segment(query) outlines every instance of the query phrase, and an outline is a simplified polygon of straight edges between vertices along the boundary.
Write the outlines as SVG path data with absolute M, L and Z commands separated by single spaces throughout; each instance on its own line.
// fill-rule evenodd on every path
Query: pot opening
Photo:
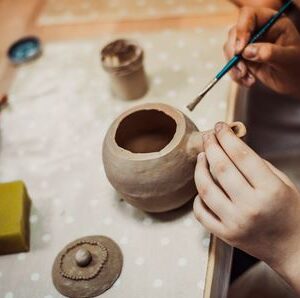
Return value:
M 145 153 L 158 152 L 168 145 L 173 138 L 176 131 L 176 123 L 174 119 L 161 111 L 155 110 L 140 110 L 129 115 L 121 121 L 116 131 L 115 140 L 118 145 L 119 146 L 133 153 Z

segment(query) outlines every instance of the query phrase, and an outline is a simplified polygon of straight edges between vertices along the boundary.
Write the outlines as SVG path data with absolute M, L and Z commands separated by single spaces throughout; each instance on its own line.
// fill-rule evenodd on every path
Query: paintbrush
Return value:
M 216 84 L 228 71 L 242 59 L 242 54 L 240 53 L 241 54 L 236 54 L 223 68 L 215 77 L 202 91 L 187 107 L 192 112 L 197 105 L 203 98 Z M 271 17 L 269 21 L 256 32 L 250 40 L 248 44 L 248 45 L 254 43 L 261 38 L 266 31 L 283 15 L 292 4 L 294 0 L 288 0 L 279 10 L 273 17 Z

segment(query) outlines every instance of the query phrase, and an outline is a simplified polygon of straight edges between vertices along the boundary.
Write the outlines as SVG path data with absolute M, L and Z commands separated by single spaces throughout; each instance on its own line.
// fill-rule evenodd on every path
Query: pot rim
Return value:
M 160 158 L 167 155 L 179 145 L 182 141 L 185 134 L 186 129 L 186 125 L 185 118 L 184 114 L 176 108 L 166 104 L 162 103 L 146 103 L 134 107 L 124 112 L 114 121 L 107 134 L 108 138 L 108 144 L 111 149 L 118 154 L 123 156 L 130 160 L 150 160 Z M 156 110 L 162 112 L 174 120 L 176 124 L 176 130 L 174 135 L 168 144 L 164 148 L 159 151 L 155 152 L 143 153 L 134 153 L 128 150 L 123 148 L 118 145 L 115 139 L 117 130 L 120 124 L 126 117 L 135 112 L 144 110 Z

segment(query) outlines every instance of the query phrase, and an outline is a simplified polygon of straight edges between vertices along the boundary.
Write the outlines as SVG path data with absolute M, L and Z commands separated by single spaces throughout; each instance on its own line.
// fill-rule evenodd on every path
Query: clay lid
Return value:
M 132 72 L 136 70 L 141 66 L 143 59 L 143 51 L 141 47 L 135 42 L 131 40 L 122 39 L 118 39 L 108 44 L 102 49 L 101 54 L 101 58 L 102 64 L 105 70 L 116 73 L 120 75 L 126 74 Z
M 123 257 L 120 248 L 114 241 L 107 237 L 103 236 L 88 236 L 76 240 L 67 245 L 58 255 L 54 262 L 52 270 L 52 276 L 53 282 L 57 290 L 63 295 L 70 297 L 94 297 L 101 294 L 111 287 L 120 275 L 123 263 Z

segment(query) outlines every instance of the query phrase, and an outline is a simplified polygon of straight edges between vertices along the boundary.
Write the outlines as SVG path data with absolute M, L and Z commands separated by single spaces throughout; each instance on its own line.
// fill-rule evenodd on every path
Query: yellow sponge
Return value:
M 14 181 L 16 182 L 4 183 L 0 183 L 0 255 L 3 254 L 15 253 L 29 250 L 30 246 L 29 218 L 31 202 L 26 189 L 25 184 L 21 181 Z

